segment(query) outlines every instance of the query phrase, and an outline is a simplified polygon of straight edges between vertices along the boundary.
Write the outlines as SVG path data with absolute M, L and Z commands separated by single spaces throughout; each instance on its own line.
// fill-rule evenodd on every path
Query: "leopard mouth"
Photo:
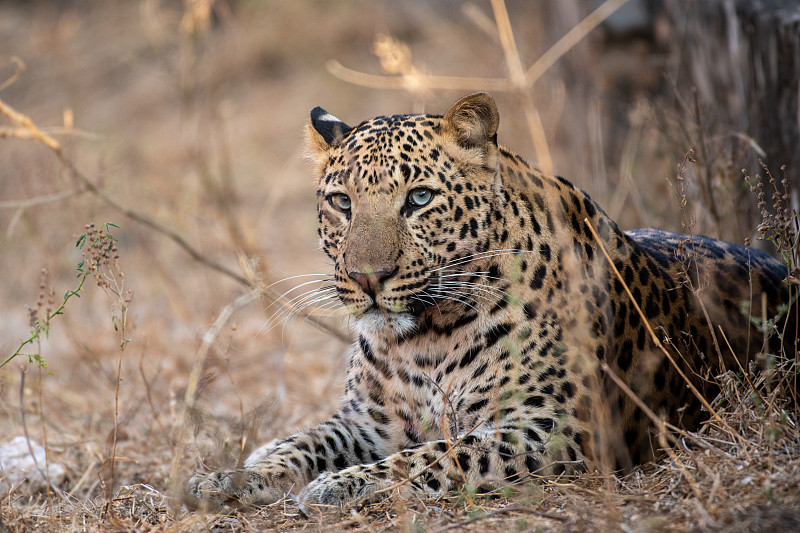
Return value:
M 405 324 L 416 324 L 429 309 L 443 304 L 448 298 L 430 294 L 431 280 L 427 279 L 422 279 L 415 281 L 406 281 L 405 290 L 411 289 L 415 290 L 400 296 L 392 295 L 393 288 L 380 285 L 376 295 L 366 291 L 360 291 L 356 288 L 348 286 L 344 287 L 337 287 L 340 299 L 357 323 L 370 325 L 368 329 L 373 330 L 380 326 L 390 326 L 395 329 L 394 325 L 400 323 Z M 359 306 L 356 302 L 350 301 L 354 293 L 362 292 L 367 298 L 360 297 L 364 300 Z
M 418 318 L 424 311 L 437 304 L 436 300 L 431 297 L 417 297 L 412 299 L 408 302 L 403 304 L 401 308 L 389 308 L 374 301 L 364 311 L 359 313 L 360 316 L 371 314 L 384 315 L 388 316 L 397 315 L 409 315 Z

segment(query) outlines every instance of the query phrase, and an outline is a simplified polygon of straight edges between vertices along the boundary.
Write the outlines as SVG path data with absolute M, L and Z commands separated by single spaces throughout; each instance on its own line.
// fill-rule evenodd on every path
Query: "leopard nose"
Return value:
M 395 267 L 394 269 L 386 268 L 381 268 L 373 270 L 365 269 L 368 272 L 363 272 L 356 270 L 352 270 L 348 272 L 348 276 L 352 279 L 370 296 L 374 297 L 381 284 L 396 274 L 399 268 Z

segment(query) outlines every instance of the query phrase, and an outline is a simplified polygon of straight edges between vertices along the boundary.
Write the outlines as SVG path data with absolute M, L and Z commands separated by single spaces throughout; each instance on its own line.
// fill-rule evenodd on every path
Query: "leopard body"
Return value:
M 353 316 L 356 333 L 340 409 L 330 419 L 259 449 L 239 471 L 196 475 L 187 485 L 190 500 L 212 504 L 270 502 L 296 491 L 306 503 L 341 504 L 409 489 L 442 496 L 465 486 L 482 487 L 599 468 L 615 471 L 652 459 L 655 449 L 650 421 L 613 377 L 617 377 L 641 400 L 670 423 L 693 429 L 708 414 L 702 411 L 697 395 L 713 399 L 716 384 L 707 377 L 738 366 L 731 353 L 750 359 L 762 347 L 763 338 L 748 316 L 777 315 L 777 306 L 786 301 L 785 268 L 765 253 L 720 241 L 653 230 L 622 231 L 591 198 L 564 179 L 543 174 L 495 141 L 499 120 L 493 98 L 481 93 L 461 99 L 444 114 L 378 117 L 351 128 L 318 107 L 312 112 L 308 135 L 318 174 L 319 234 L 323 249 L 335 265 L 333 278 L 339 298 Z M 657 347 L 648 325 L 672 357 Z M 721 324 L 726 338 L 711 333 Z M 769 308 L 761 310 L 763 292 Z

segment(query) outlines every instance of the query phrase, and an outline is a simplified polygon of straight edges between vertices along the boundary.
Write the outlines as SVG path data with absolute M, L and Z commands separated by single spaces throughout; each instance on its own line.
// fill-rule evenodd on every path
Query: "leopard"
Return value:
M 413 493 L 436 498 L 594 472 L 625 472 L 659 456 L 652 412 L 664 423 L 692 430 L 709 417 L 706 400 L 720 392 L 715 376 L 727 370 L 737 371 L 768 349 L 779 349 L 752 317 L 778 318 L 789 299 L 786 266 L 763 251 L 702 236 L 647 229 L 623 231 L 589 196 L 564 178 L 544 173 L 498 142 L 499 113 L 494 98 L 485 92 L 458 99 L 443 115 L 409 114 L 376 117 L 352 127 L 318 106 L 311 111 L 307 131 L 310 160 L 316 171 L 318 231 L 322 249 L 333 264 L 332 281 L 338 298 L 351 318 L 354 337 L 339 410 L 319 424 L 261 446 L 236 470 L 196 473 L 185 485 L 186 502 L 192 507 L 212 509 L 273 503 L 288 496 L 305 505 L 343 506 Z M 782 339 L 797 339 L 797 330 L 786 329 Z

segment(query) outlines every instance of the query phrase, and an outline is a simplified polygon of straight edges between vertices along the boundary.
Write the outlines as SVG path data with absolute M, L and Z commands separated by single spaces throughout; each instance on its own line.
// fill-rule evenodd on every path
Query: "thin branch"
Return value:
M 521 88 L 527 85 L 526 74 L 523 68 L 521 59 L 514 38 L 509 16 L 505 4 L 504 0 L 491 0 L 492 9 L 494 14 L 499 35 L 511 81 L 516 88 Z
M 450 458 L 450 453 L 443 453 L 416 474 L 400 481 L 388 487 L 373 492 L 375 496 L 392 491 L 416 479 L 422 475 L 427 471 L 435 467 L 438 463 L 446 458 Z M 482 418 L 467 432 L 462 436 L 457 439 L 456 444 L 460 444 L 488 420 L 486 418 Z
M 24 400 L 25 379 L 27 372 L 26 367 L 20 367 L 20 412 L 23 432 L 27 447 L 34 465 L 37 471 L 50 489 L 65 501 L 69 503 L 70 499 L 64 492 L 50 482 L 49 473 L 49 466 L 47 463 L 47 451 L 45 448 L 45 465 L 46 471 L 42 470 L 36 457 L 30 438 L 27 427 Z
M 232 316 L 234 312 L 259 298 L 262 292 L 259 288 L 255 288 L 240 296 L 232 303 L 224 307 L 213 324 L 203 336 L 189 379 L 185 395 L 185 403 L 188 410 L 191 410 L 195 404 L 205 362 L 211 347 L 220 333 L 222 329 Z
M 57 135 L 79 137 L 85 139 L 96 140 L 103 139 L 102 135 L 69 127 L 50 127 L 46 128 L 41 128 L 41 132 Z M 21 128 L 7 129 L 9 128 L 0 128 L 0 138 L 6 138 L 29 139 L 33 138 L 29 130 Z
M 492 0 L 492 7 L 511 82 L 520 98 L 536 156 L 538 165 L 545 174 L 552 174 L 554 168 L 545 130 L 539 113 L 535 106 L 528 81 L 522 65 L 522 61 L 515 40 L 507 9 L 504 0 Z
M 570 50 L 596 27 L 627 2 L 629 0 L 608 0 L 582 20 L 537 59 L 533 65 L 526 71 L 525 75 L 527 87 L 530 87 L 565 54 Z
M 582 20 L 542 55 L 529 69 L 525 71 L 514 37 L 511 23 L 504 0 L 491 0 L 495 23 L 509 73 L 509 79 L 444 76 L 427 76 L 414 69 L 407 75 L 375 75 L 352 70 L 333 60 L 328 62 L 327 69 L 332 75 L 353 84 L 376 89 L 388 89 L 405 90 L 413 93 L 428 89 L 476 89 L 503 92 L 515 92 L 520 96 L 525 116 L 533 143 L 538 165 L 545 174 L 553 173 L 553 164 L 541 118 L 534 104 L 530 90 L 534 83 L 566 53 L 602 22 L 629 0 L 608 0 Z
M 55 202 L 84 192 L 88 189 L 84 186 L 47 195 L 38 196 L 28 199 L 18 200 L 0 201 L 0 209 L 23 209 L 39 205 Z
M 336 60 L 329 60 L 326 65 L 328 72 L 342 80 L 357 85 L 377 89 L 384 89 L 415 90 L 424 89 L 457 90 L 467 88 L 471 88 L 504 92 L 514 90 L 513 86 L 509 80 L 498 78 L 445 76 L 430 76 L 418 73 L 414 76 L 400 75 L 375 75 L 354 70 L 344 66 Z
M 171 468 L 172 480 L 180 479 L 180 462 L 184 455 L 188 434 L 188 429 L 191 425 L 191 419 L 196 413 L 196 403 L 203 372 L 209 351 L 224 327 L 236 311 L 257 299 L 262 293 L 260 289 L 254 288 L 238 297 L 232 302 L 224 307 L 213 324 L 204 334 L 191 371 L 184 396 L 185 407 L 184 414 L 184 423 L 179 427 L 178 432 L 173 441 L 178 444 L 173 449 L 173 458 Z M 171 489 L 176 500 L 181 498 L 179 483 L 174 483 Z
M 13 75 L 0 84 L 0 92 L 10 86 L 18 80 L 21 75 L 25 72 L 26 66 L 23 60 L 17 56 L 12 56 L 9 61 L 14 64 L 15 71 Z

